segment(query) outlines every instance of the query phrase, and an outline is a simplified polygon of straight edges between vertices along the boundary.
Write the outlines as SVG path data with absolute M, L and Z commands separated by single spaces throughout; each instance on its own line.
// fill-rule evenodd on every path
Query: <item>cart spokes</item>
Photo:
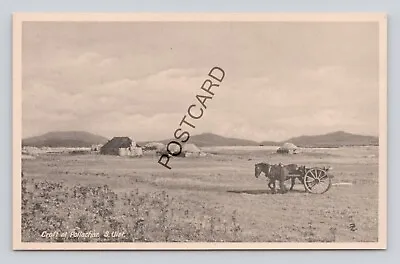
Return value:
M 306 171 L 304 178 L 304 185 L 306 190 L 311 193 L 321 194 L 326 192 L 327 191 L 328 191 L 331 186 L 331 179 L 327 173 L 327 171 L 323 169 L 319 168 L 311 168 Z

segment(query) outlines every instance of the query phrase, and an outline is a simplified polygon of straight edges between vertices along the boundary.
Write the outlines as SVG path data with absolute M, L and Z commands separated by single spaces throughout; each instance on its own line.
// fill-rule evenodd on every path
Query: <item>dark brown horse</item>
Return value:
M 276 193 L 276 181 L 279 181 L 280 192 L 285 194 L 288 190 L 284 184 L 284 182 L 290 178 L 291 182 L 290 190 L 292 190 L 295 184 L 295 179 L 298 178 L 301 180 L 301 176 L 297 177 L 291 177 L 288 175 L 303 175 L 302 171 L 304 166 L 300 166 L 293 164 L 284 165 L 281 163 L 277 164 L 261 163 L 257 163 L 255 166 L 255 177 L 258 178 L 262 171 L 269 180 L 268 187 Z

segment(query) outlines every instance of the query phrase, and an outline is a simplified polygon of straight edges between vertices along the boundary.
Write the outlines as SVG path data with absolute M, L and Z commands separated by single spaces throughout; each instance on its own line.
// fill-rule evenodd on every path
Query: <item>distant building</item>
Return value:
M 277 153 L 284 154 L 297 154 L 297 148 L 298 150 L 297 146 L 291 143 L 284 143 L 282 146 L 277 149 Z
M 198 148 L 195 144 L 189 143 L 185 143 L 187 144 L 183 145 L 182 151 L 180 156 L 188 157 L 195 156 L 204 156 L 205 154 L 206 153 L 202 152 L 200 148 Z
M 100 154 L 107 155 L 129 156 L 143 156 L 142 149 L 138 147 L 135 141 L 128 137 L 114 137 L 103 146 L 102 146 L 100 150 Z
M 174 153 L 178 153 L 180 150 L 181 152 L 176 156 L 183 157 L 202 157 L 206 155 L 206 153 L 202 152 L 200 148 L 198 148 L 195 144 L 191 143 L 186 143 L 180 148 L 175 145 L 172 145 L 170 149 L 171 152 Z
M 99 152 L 100 151 L 102 146 L 104 145 L 101 144 L 95 144 L 91 146 L 91 151 L 95 152 Z
M 167 154 L 167 150 L 166 145 L 160 142 L 149 142 L 142 147 L 144 153 L 147 154 L 154 155 L 158 155 Z

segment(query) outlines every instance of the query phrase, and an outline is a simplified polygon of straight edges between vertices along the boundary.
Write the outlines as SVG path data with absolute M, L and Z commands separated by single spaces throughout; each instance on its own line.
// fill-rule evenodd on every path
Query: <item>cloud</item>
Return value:
M 347 129 L 359 132 L 364 129 L 371 117 L 363 115 L 357 104 L 362 104 L 366 98 L 371 102 L 373 109 L 377 99 L 374 96 L 374 86 L 347 76 L 343 69 L 336 67 L 327 67 L 320 69 L 299 71 L 298 75 L 293 75 L 295 87 L 280 84 L 277 80 L 267 76 L 261 77 L 249 77 L 238 80 L 234 78 L 229 79 L 218 87 L 213 87 L 214 98 L 206 101 L 207 108 L 201 120 L 196 120 L 196 133 L 211 132 L 226 136 L 244 138 L 260 141 L 265 140 L 281 140 L 299 134 L 313 134 Z M 135 79 L 125 78 L 108 82 L 94 82 L 83 89 L 66 89 L 34 82 L 28 83 L 24 90 L 24 119 L 27 124 L 34 124 L 40 121 L 48 125 L 43 127 L 44 131 L 64 128 L 64 122 L 70 122 L 70 128 L 88 130 L 109 136 L 121 133 L 135 134 L 144 141 L 156 138 L 171 137 L 190 104 L 197 103 L 196 94 L 203 93 L 200 88 L 208 73 L 206 69 L 169 69 L 141 78 Z M 104 60 L 93 54 L 86 54 L 81 61 Z M 368 86 L 362 97 L 356 95 Z M 377 122 L 377 115 L 371 118 Z M 373 127 L 367 132 L 373 132 L 375 128 Z
M 207 108 L 201 120 L 196 120 L 196 128 L 192 133 L 211 132 L 226 136 L 258 140 L 281 140 L 302 134 L 316 134 L 339 130 L 376 134 L 378 130 L 378 82 L 376 58 L 375 29 L 364 26 L 330 24 L 325 25 L 281 24 L 216 24 L 210 27 L 200 24 L 180 25 L 173 23 L 160 25 L 156 23 L 132 25 L 128 23 L 117 27 L 110 24 L 62 24 L 42 26 L 28 23 L 24 33 L 23 72 L 23 127 L 24 137 L 61 129 L 87 130 L 110 137 L 115 135 L 132 134 L 139 140 L 170 138 L 190 105 L 197 102 L 195 97 L 211 68 L 216 65 L 222 66 L 227 74 L 220 87 L 213 87 L 214 97 L 206 102 Z M 237 39 L 238 35 L 248 37 Z
M 62 113 L 68 113 L 71 130 L 83 128 L 110 136 L 120 131 L 124 133 L 139 133 L 140 137 L 148 135 L 151 137 L 160 136 L 173 133 L 191 103 L 195 101 L 195 95 L 200 91 L 200 87 L 204 79 L 204 74 L 201 74 L 201 70 L 191 69 L 169 69 L 140 79 L 134 80 L 128 78 L 102 83 L 98 82 L 79 90 L 70 89 L 64 90 L 59 87 L 44 84 L 34 81 L 26 82 L 23 91 L 23 111 L 24 119 L 27 124 L 33 124 L 40 121 L 44 124 L 43 131 L 55 130 L 64 125 L 60 123 L 66 121 L 61 118 L 57 123 L 57 117 Z M 164 129 L 163 132 L 157 134 L 156 129 Z M 91 59 L 96 56 L 83 56 Z

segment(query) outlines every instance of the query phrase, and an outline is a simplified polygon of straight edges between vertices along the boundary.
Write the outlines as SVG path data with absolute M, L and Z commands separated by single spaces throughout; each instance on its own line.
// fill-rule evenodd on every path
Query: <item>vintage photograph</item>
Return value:
M 14 249 L 251 249 L 355 249 L 386 249 L 387 105 L 387 47 L 386 16 L 382 14 L 112 14 L 15 13 L 13 18 L 13 245 Z

